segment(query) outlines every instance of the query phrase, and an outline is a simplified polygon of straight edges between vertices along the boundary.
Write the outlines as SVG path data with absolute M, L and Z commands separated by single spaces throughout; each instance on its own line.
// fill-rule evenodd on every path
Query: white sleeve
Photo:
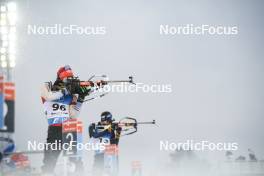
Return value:
M 63 97 L 63 95 L 62 91 L 51 91 L 50 86 L 47 84 L 46 84 L 42 87 L 41 92 L 41 97 L 48 101 L 51 101 L 59 99 L 62 97 Z

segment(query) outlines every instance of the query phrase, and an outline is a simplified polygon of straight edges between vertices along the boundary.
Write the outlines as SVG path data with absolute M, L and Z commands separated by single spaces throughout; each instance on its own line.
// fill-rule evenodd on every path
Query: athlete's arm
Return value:
M 97 132 L 95 129 L 95 124 L 94 123 L 90 125 L 89 128 L 89 135 L 91 139 L 91 137 L 95 138 L 99 138 L 104 136 L 108 134 L 109 132 L 107 129 L 101 132 Z
M 76 95 L 73 95 L 73 99 L 71 104 L 70 107 L 70 118 L 77 118 L 79 116 L 82 105 L 82 102 L 78 101 L 78 97 L 77 99 Z
M 57 100 L 64 96 L 65 90 L 53 91 L 52 92 L 50 86 L 46 83 L 41 89 L 41 97 L 47 101 L 50 101 Z
M 114 137 L 115 144 L 119 145 L 117 144 L 119 144 L 119 140 L 121 135 L 122 129 L 121 127 L 117 127 L 117 129 L 115 131 L 115 139 Z

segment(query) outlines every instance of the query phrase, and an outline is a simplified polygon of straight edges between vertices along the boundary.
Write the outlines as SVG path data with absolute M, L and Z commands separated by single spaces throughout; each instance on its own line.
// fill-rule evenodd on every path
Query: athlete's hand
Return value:
M 113 131 L 112 130 L 112 125 L 110 124 L 111 125 L 106 125 L 105 127 L 105 131 L 106 130 L 109 132 Z
M 80 96 L 84 96 L 84 97 L 88 95 L 89 95 L 89 93 L 91 89 L 87 87 L 81 86 L 78 88 L 78 93 Z
M 99 81 L 98 81 L 95 83 L 97 87 L 101 87 L 100 88 L 107 84 L 107 82 L 102 80 L 101 80 Z
M 78 90 L 79 85 L 76 83 L 78 82 L 74 83 L 76 82 L 70 84 L 66 84 L 66 88 L 70 94 L 75 94 Z
M 77 101 L 83 103 L 85 99 L 86 96 L 90 94 L 89 93 L 91 89 L 87 87 L 81 86 L 79 86 L 77 90 L 78 96 L 79 94 Z

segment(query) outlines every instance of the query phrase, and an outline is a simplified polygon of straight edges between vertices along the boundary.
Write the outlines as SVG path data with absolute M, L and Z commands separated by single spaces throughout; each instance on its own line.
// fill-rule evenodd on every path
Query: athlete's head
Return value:
M 108 124 L 112 122 L 112 114 L 108 111 L 106 111 L 102 113 L 101 116 L 101 123 L 106 124 Z
M 69 65 L 65 65 L 65 66 L 59 68 L 59 70 L 57 72 L 57 79 L 62 80 L 60 81 L 64 81 L 68 79 L 68 78 L 72 78 L 73 77 L 73 73 L 71 67 Z

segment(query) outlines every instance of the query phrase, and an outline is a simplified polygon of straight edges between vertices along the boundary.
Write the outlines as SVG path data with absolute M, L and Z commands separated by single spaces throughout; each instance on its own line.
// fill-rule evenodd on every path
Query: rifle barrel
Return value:
M 155 124 L 155 121 L 151 121 L 153 122 L 137 122 L 137 124 Z
M 118 124 L 130 125 L 139 124 L 155 124 L 155 121 L 151 121 L 153 122 L 119 122 Z
M 131 80 L 112 80 L 110 81 L 105 81 L 108 83 L 113 83 L 126 82 L 131 82 Z

